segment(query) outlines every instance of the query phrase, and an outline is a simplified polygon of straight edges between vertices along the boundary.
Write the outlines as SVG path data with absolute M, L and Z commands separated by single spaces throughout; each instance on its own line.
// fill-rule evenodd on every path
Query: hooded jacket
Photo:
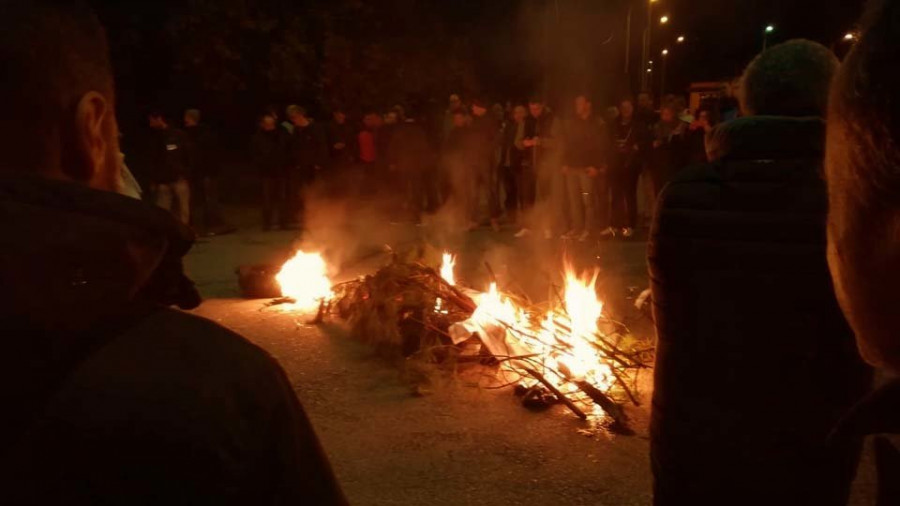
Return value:
M 683 170 L 661 193 L 651 233 L 648 254 L 658 340 L 651 426 L 651 455 L 657 504 L 844 504 L 858 447 L 854 442 L 829 447 L 827 436 L 844 412 L 866 392 L 872 376 L 856 352 L 853 335 L 838 306 L 826 262 L 826 191 L 821 172 L 824 149 L 824 122 L 819 118 L 747 117 L 723 125 L 713 131 L 707 144 L 712 162 Z
M 35 178 L 0 176 L 0 220 L 5 226 L 0 242 L 0 330 L 5 350 L 0 356 L 0 384 L 4 409 L 0 424 L 0 504 L 343 504 L 343 499 L 310 425 L 282 369 L 267 353 L 235 334 L 211 322 L 167 307 L 195 308 L 200 302 L 196 289 L 182 271 L 181 260 L 192 244 L 192 234 L 164 211 L 130 198 L 69 183 Z

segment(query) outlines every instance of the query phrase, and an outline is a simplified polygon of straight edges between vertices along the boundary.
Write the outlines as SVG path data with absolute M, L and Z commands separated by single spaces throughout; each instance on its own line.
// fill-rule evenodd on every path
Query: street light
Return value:
M 669 18 L 667 15 L 663 15 L 660 19 L 660 24 L 663 25 L 667 24 L 669 20 Z
M 847 41 L 852 41 L 856 39 L 856 35 L 854 33 L 850 32 L 848 32 L 848 33 L 844 35 L 844 40 Z
M 644 32 L 642 53 L 640 62 L 645 63 L 651 58 L 651 50 L 653 19 L 653 6 L 658 0 L 647 0 L 647 21 Z M 642 91 L 649 91 L 648 75 L 642 74 L 641 87 Z
M 660 97 L 664 97 L 666 94 L 666 77 L 667 65 L 669 50 L 666 48 L 661 51 L 662 59 L 662 69 L 660 79 Z
M 679 43 L 683 43 L 685 41 L 685 37 L 682 35 L 677 37 L 677 42 Z
M 765 51 L 767 48 L 767 43 L 768 35 L 773 32 L 774 32 L 775 28 L 775 26 L 771 24 L 770 24 L 765 27 L 764 32 L 763 42 L 763 46 L 762 50 Z

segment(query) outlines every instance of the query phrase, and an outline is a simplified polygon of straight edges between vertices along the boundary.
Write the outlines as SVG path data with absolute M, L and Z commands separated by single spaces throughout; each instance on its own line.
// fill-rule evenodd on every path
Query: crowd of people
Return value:
M 328 129 L 318 130 L 300 107 L 291 106 L 283 125 L 272 112 L 263 117 L 254 145 L 273 205 L 267 215 L 288 225 L 300 209 L 290 192 L 339 167 L 381 162 L 408 191 L 403 213 L 453 202 L 471 224 L 549 201 L 544 226 L 586 238 L 603 224 L 607 202 L 618 226 L 629 228 L 634 180 L 647 172 L 658 195 L 647 252 L 658 340 L 649 438 L 655 504 L 847 504 L 860 461 L 877 467 L 867 498 L 878 504 L 900 504 L 898 435 L 900 394 L 897 300 L 900 208 L 900 75 L 893 64 L 900 51 L 900 0 L 873 2 L 857 43 L 843 63 L 822 44 L 799 39 L 770 47 L 750 63 L 742 76 L 742 116 L 712 128 L 717 110 L 704 110 L 687 122 L 677 101 L 666 102 L 657 121 L 646 97 L 621 103 L 614 118 L 598 119 L 587 96 L 576 97 L 560 119 L 538 101 L 495 111 L 477 99 L 464 108 L 455 96 L 445 118 L 441 157 L 445 180 L 423 171 L 434 154 L 426 129 L 399 111 L 388 141 L 377 117 L 367 114 L 360 132 L 339 112 Z M 0 326 L 6 352 L 0 355 L 0 397 L 7 408 L 0 420 L 0 496 L 3 504 L 347 504 L 341 487 L 285 372 L 274 358 L 236 333 L 190 313 L 202 300 L 181 265 L 192 244 L 189 192 L 210 191 L 189 146 L 202 143 L 196 113 L 185 114 L 186 131 L 173 129 L 159 114 L 150 115 L 163 174 L 151 178 L 154 206 L 141 202 L 121 163 L 112 69 L 103 28 L 91 11 L 77 2 L 1 0 L 0 60 L 8 74 L 0 89 L 10 100 L 0 117 L 8 134 L 0 137 L 0 215 L 7 232 L 0 237 Z M 702 132 L 706 156 L 693 151 Z
M 465 102 L 456 94 L 450 96 L 447 109 L 435 118 L 398 105 L 383 113 L 366 111 L 358 122 L 351 121 L 343 108 L 335 108 L 329 121 L 320 126 L 301 106 L 291 105 L 285 109 L 286 120 L 279 123 L 278 109 L 270 108 L 261 117 L 251 143 L 252 162 L 263 183 L 263 228 L 293 228 L 302 223 L 303 190 L 318 179 L 359 177 L 370 192 L 401 190 L 402 198 L 392 210 L 392 219 L 420 222 L 422 216 L 449 205 L 469 230 L 488 224 L 499 232 L 502 223 L 518 227 L 517 238 L 541 231 L 547 239 L 558 236 L 585 241 L 592 237 L 631 237 L 638 224 L 639 181 L 643 173 L 650 203 L 670 177 L 691 163 L 705 160 L 704 137 L 715 125 L 718 107 L 705 107 L 692 114 L 678 97 L 665 96 L 659 113 L 655 111 L 652 95 L 643 92 L 636 101 L 625 97 L 607 118 L 595 111 L 590 96 L 578 95 L 558 115 L 539 97 L 521 103 L 491 104 L 477 97 Z

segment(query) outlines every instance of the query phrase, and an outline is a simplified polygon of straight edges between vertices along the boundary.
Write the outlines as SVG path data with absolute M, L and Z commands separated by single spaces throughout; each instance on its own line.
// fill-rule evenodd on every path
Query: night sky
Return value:
M 467 38 L 474 49 L 462 56 L 472 62 L 479 84 L 476 93 L 495 100 L 524 100 L 536 92 L 552 98 L 566 97 L 576 92 L 587 92 L 608 104 L 636 89 L 639 83 L 641 34 L 646 22 L 646 0 L 632 2 L 634 10 L 632 30 L 632 63 L 630 77 L 624 73 L 625 24 L 628 0 L 395 0 L 373 3 L 389 27 L 395 18 L 409 24 L 416 21 L 390 11 L 392 5 L 402 5 L 403 1 L 415 3 L 442 20 L 448 30 Z M 669 47 L 667 88 L 670 92 L 685 91 L 690 82 L 734 78 L 761 48 L 763 27 L 770 22 L 777 27 L 769 40 L 773 43 L 803 36 L 833 47 L 839 55 L 848 49 L 842 35 L 854 28 L 862 10 L 864 0 L 658 0 L 654 5 L 653 59 L 658 59 L 661 48 Z M 162 29 L 190 0 L 93 0 L 110 34 L 123 112 L 164 104 L 176 110 L 191 105 L 203 96 L 203 90 L 189 89 L 173 78 L 173 58 L 182 48 L 172 46 Z M 256 0 L 258 6 L 275 5 L 280 9 L 326 8 L 334 2 L 320 1 Z M 672 20 L 663 28 L 657 24 L 661 14 L 668 14 Z M 208 5 L 242 4 L 247 0 L 223 0 Z M 404 43 L 411 45 L 423 43 L 421 32 Z M 675 38 L 683 33 L 686 43 L 676 46 Z M 655 74 L 654 91 L 659 91 L 659 70 Z M 242 54 L 242 58 L 255 59 L 253 54 Z M 237 103 L 249 103 L 243 96 Z M 259 103 L 269 99 L 260 95 Z M 249 94 L 264 95 L 264 90 Z

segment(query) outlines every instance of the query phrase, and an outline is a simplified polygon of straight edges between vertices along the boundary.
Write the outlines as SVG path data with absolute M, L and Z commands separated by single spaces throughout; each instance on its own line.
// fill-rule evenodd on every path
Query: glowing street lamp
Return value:
M 668 55 L 669 54 L 669 50 L 667 49 L 663 49 L 661 53 L 664 57 Z
M 685 40 L 685 36 L 682 35 L 677 37 L 677 42 L 679 43 L 683 43 Z
M 669 50 L 666 48 L 661 51 L 662 59 L 662 69 L 660 77 L 660 95 L 661 97 L 666 95 L 666 80 L 667 66 Z
M 852 32 L 848 32 L 843 37 L 845 41 L 853 41 L 856 39 L 856 35 Z
M 769 34 L 774 32 L 775 28 L 775 26 L 771 24 L 770 24 L 765 27 L 763 35 L 763 49 L 762 47 L 763 53 L 767 48 L 767 41 Z
M 667 24 L 669 20 L 669 18 L 667 15 L 663 15 L 660 19 L 660 24 L 663 25 Z

